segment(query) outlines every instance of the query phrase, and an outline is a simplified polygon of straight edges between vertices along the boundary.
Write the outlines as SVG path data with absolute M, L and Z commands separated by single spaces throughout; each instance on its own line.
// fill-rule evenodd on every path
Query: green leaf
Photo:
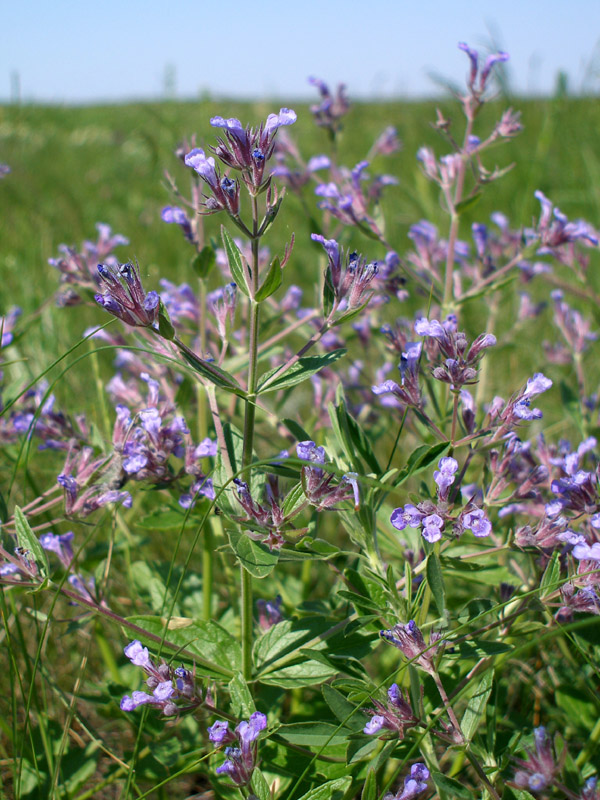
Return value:
M 323 696 L 327 704 L 337 719 L 346 726 L 356 731 L 363 730 L 365 723 L 364 715 L 358 712 L 356 707 L 351 703 L 339 692 L 326 684 L 322 688 Z
M 303 483 L 298 483 L 288 492 L 283 502 L 282 511 L 286 517 L 294 512 L 305 500 L 304 490 L 302 484 Z
M 174 648 L 184 650 L 193 657 L 197 672 L 220 678 L 224 676 L 231 677 L 233 672 L 241 668 L 241 646 L 227 631 L 214 621 L 201 621 L 195 622 L 185 619 L 172 618 L 168 623 L 163 617 L 139 615 L 127 618 L 127 621 L 141 628 L 146 632 L 165 639 L 163 649 L 172 652 Z M 158 650 L 159 645 L 155 640 L 145 636 L 142 632 L 136 631 L 135 636 L 154 651 Z M 185 659 L 191 659 L 186 654 Z
M 454 209 L 457 214 L 460 215 L 477 204 L 483 194 L 480 192 L 476 192 L 476 193 L 462 201 L 457 204 Z
M 344 312 L 341 312 L 339 316 L 335 316 L 331 323 L 331 327 L 335 327 L 358 317 L 363 311 L 369 303 L 373 293 L 367 298 L 367 300 L 357 307 L 348 310 Z
M 336 404 L 329 404 L 329 414 L 334 431 L 343 448 L 347 458 L 353 470 L 360 473 L 365 471 L 358 457 L 360 456 L 369 470 L 379 475 L 382 470 L 372 448 L 370 440 L 354 417 L 348 412 L 341 384 L 336 394 Z
M 296 652 L 300 646 L 320 636 L 332 627 L 332 621 L 320 616 L 314 616 L 291 620 L 284 620 L 272 627 L 256 640 L 254 647 L 254 658 L 258 667 L 264 668 L 277 661 L 288 653 Z
M 445 610 L 445 592 L 443 576 L 439 557 L 436 552 L 431 552 L 427 558 L 426 571 L 428 584 L 430 588 L 439 614 L 443 617 Z
M 231 546 L 240 564 L 252 575 L 257 578 L 263 578 L 270 574 L 278 563 L 279 557 L 277 553 L 272 551 L 265 545 L 250 538 L 248 535 L 237 530 L 232 529 L 228 531 L 228 535 Z
M 239 671 L 229 682 L 228 687 L 232 709 L 232 713 L 239 718 L 247 718 L 256 711 L 255 704 L 247 683 Z
M 37 536 L 31 528 L 25 515 L 19 506 L 15 506 L 14 513 L 15 528 L 19 547 L 21 547 L 36 564 L 41 578 L 46 579 L 49 573 L 49 564 L 46 553 L 40 544 Z
M 246 393 L 233 376 L 213 363 L 200 358 L 190 350 L 178 344 L 180 352 L 186 362 L 197 372 L 212 383 L 226 391 L 234 393 L 241 397 L 246 397 Z
M 168 310 L 161 299 L 159 303 L 158 326 L 160 335 L 165 339 L 172 341 L 175 335 L 175 330 L 171 322 Z
M 446 776 L 439 772 L 433 771 L 431 774 L 433 781 L 440 790 L 448 793 L 449 797 L 467 800 L 472 800 L 473 796 L 471 790 L 464 786 L 458 781 L 453 778 Z
M 183 526 L 185 519 L 185 514 L 172 510 L 166 511 L 157 511 L 141 518 L 135 521 L 136 526 L 149 530 L 159 530 L 163 531 L 168 530 L 179 529 Z
M 450 443 L 441 442 L 431 446 L 425 445 L 421 445 L 412 452 L 404 468 L 398 474 L 392 482 L 394 486 L 400 485 L 410 477 L 423 471 L 430 468 L 434 464 L 450 449 Z
M 340 669 L 313 659 L 305 659 L 300 663 L 292 664 L 270 672 L 260 678 L 260 682 L 269 685 L 281 687 L 287 689 L 318 686 L 330 678 L 338 672 Z
M 258 800 L 272 800 L 272 798 L 269 786 L 261 770 L 257 768 L 255 768 L 252 774 L 251 782 L 251 786 L 254 793 L 258 798 Z
M 341 777 L 327 782 L 311 790 L 301 797 L 299 800 L 343 800 L 344 796 L 352 781 L 352 777 Z
M 280 726 L 277 730 L 277 734 L 290 743 L 301 746 L 319 748 L 338 745 L 347 741 L 349 731 L 339 727 L 338 725 L 326 722 L 299 722 Z
M 460 725 L 466 740 L 470 742 L 475 734 L 479 725 L 492 690 L 493 678 L 493 670 L 490 669 L 484 673 L 468 703 L 462 718 Z
M 216 262 L 216 254 L 214 249 L 209 245 L 205 245 L 192 262 L 192 268 L 197 276 L 201 279 L 207 278 Z
M 221 234 L 231 274 L 239 289 L 247 296 L 251 296 L 246 277 L 246 271 L 244 267 L 242 254 L 232 238 L 224 226 L 221 226 Z
M 8 519 L 8 509 L 2 492 L 0 490 L 0 524 L 4 524 Z M 7 362 L 3 362 L 4 366 Z
M 255 300 L 260 302 L 266 299 L 270 296 L 281 286 L 282 280 L 282 270 L 279 258 L 275 257 L 271 263 L 267 274 L 263 283 L 258 290 L 255 296 Z
M 346 348 L 342 348 L 320 355 L 301 358 L 285 372 L 272 381 L 273 376 L 279 371 L 278 367 L 264 374 L 261 378 L 257 393 L 263 393 L 269 391 L 274 391 L 293 386 L 306 380 L 324 368 L 330 366 L 347 353 Z
M 301 425 L 294 420 L 290 419 L 283 419 L 282 423 L 298 441 L 306 441 L 311 440 L 311 437 L 305 430 Z
M 367 773 L 367 777 L 364 784 L 361 796 L 361 800 L 377 800 L 377 788 L 376 773 L 370 768 Z
M 561 554 L 559 551 L 555 551 L 546 568 L 540 582 L 540 597 L 543 598 L 550 594 L 558 588 L 561 582 L 560 575 L 560 568 L 561 570 L 560 559 Z
M 332 281 L 330 268 L 328 266 L 324 273 L 323 296 L 323 307 L 324 317 L 328 318 L 332 310 L 335 299 L 335 292 Z

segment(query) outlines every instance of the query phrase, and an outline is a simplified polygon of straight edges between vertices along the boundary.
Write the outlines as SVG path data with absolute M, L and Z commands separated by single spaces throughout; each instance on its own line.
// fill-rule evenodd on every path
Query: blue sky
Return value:
M 270 96 L 291 100 L 314 95 L 305 80 L 310 74 L 334 84 L 344 80 L 352 97 L 427 96 L 437 91 L 429 74 L 436 73 L 459 83 L 467 72 L 466 56 L 455 45 L 462 40 L 483 50 L 493 39 L 512 56 L 509 65 L 511 85 L 517 92 L 540 94 L 552 92 L 558 70 L 567 71 L 572 90 L 600 90 L 600 2 L 596 0 L 504 0 L 500 3 L 483 0 L 307 0 L 300 2 L 257 0 L 242 3 L 237 0 L 170 0 L 95 0 L 24 0 L 4 4 L 0 36 L 0 102 L 11 99 L 17 74 L 22 99 L 58 102 L 95 102 L 104 100 L 147 99 L 164 96 L 167 72 L 171 73 L 178 98 L 194 98 L 204 91 L 216 96 L 251 98 Z

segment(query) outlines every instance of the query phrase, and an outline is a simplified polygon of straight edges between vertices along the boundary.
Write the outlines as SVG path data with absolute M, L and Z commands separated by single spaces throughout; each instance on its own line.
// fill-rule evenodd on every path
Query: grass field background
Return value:
M 178 144 L 195 134 L 200 146 L 213 143 L 215 132 L 209 125 L 210 116 L 221 114 L 257 124 L 281 103 L 241 104 L 224 100 L 189 103 L 170 102 L 98 107 L 66 107 L 6 106 L 0 109 L 0 161 L 10 164 L 12 173 L 0 183 L 0 314 L 16 303 L 27 313 L 45 306 L 26 345 L 30 376 L 47 366 L 47 351 L 54 355 L 69 348 L 85 329 L 103 317 L 98 309 L 75 307 L 54 315 L 53 298 L 59 275 L 47 262 L 61 242 L 77 248 L 84 239 L 94 239 L 96 222 L 106 222 L 130 240 L 130 246 L 116 251 L 122 260 L 138 258 L 146 289 L 156 288 L 161 276 L 177 281 L 192 281 L 191 250 L 177 227 L 160 221 L 161 207 L 174 202 L 163 175 L 169 169 L 185 196 L 189 187 L 190 174 L 173 153 Z M 483 108 L 478 131 L 487 131 L 509 105 L 522 111 L 523 133 L 492 151 L 486 154 L 486 167 L 515 165 L 509 173 L 488 187 L 475 207 L 462 216 L 460 237 L 469 241 L 471 222 L 488 222 L 492 211 L 503 210 L 515 228 L 530 225 L 540 209 L 532 193 L 539 188 L 572 219 L 582 217 L 597 225 L 600 215 L 600 106 L 593 98 L 536 100 L 500 98 Z M 411 243 L 407 236 L 409 226 L 423 217 L 437 224 L 443 236 L 447 224 L 435 187 L 422 176 L 415 154 L 424 143 L 442 154 L 449 149 L 432 127 L 437 103 L 355 104 L 348 115 L 339 147 L 339 162 L 351 167 L 364 157 L 376 136 L 388 125 L 395 125 L 404 144 L 401 152 L 389 157 L 377 157 L 371 171 L 397 175 L 400 185 L 386 188 L 383 199 L 389 240 L 402 256 Z M 296 197 L 289 193 L 277 223 L 265 240 L 275 253 L 295 231 L 297 244 L 286 274 L 286 283 L 299 282 L 307 291 L 304 304 L 309 304 L 311 285 L 318 284 L 322 250 L 309 240 L 312 229 Z M 290 131 L 305 159 L 329 150 L 326 132 L 315 127 L 308 106 L 297 106 L 298 122 Z M 383 248 L 346 228 L 344 238 L 370 258 L 382 258 Z M 527 349 L 518 354 L 519 372 L 540 368 Z M 223 215 L 215 215 L 206 219 L 207 234 L 217 238 Z M 452 102 L 438 105 L 460 127 L 460 112 Z M 532 323 L 533 335 L 543 338 L 548 321 L 543 316 Z M 588 279 L 598 291 L 600 284 L 593 262 Z M 85 375 L 71 374 L 71 390 L 85 382 Z M 506 308 L 506 325 L 512 325 L 515 310 Z M 539 299 L 548 300 L 548 288 L 542 285 Z M 536 298 L 536 281 L 526 288 Z M 499 392 L 504 378 L 495 374 Z M 409 314 L 399 304 L 397 314 Z

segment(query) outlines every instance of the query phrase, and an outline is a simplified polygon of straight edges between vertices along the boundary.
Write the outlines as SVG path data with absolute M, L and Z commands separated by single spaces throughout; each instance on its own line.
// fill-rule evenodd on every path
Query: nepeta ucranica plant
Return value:
M 61 275 L 60 305 L 92 300 L 126 325 L 120 334 L 110 324 L 87 335 L 117 352 L 117 372 L 106 386 L 115 414 L 106 413 L 104 442 L 83 418 L 61 412 L 45 384 L 29 389 L 3 408 L 0 436 L 9 448 L 39 436 L 45 449 L 64 451 L 56 486 L 16 511 L 4 524 L 2 579 L 15 600 L 24 589 L 48 590 L 52 612 L 60 595 L 123 632 L 121 664 L 100 637 L 114 685 L 100 697 L 127 732 L 119 766 L 102 784 L 124 783 L 123 796 L 142 796 L 147 779 L 158 788 L 193 772 L 195 791 L 210 785 L 218 797 L 301 798 L 528 797 L 597 798 L 593 756 L 600 729 L 560 715 L 573 708 L 597 711 L 597 698 L 586 693 L 583 680 L 596 678 L 597 647 L 581 637 L 580 614 L 598 614 L 600 503 L 595 455 L 598 400 L 591 392 L 584 359 L 595 334 L 585 317 L 563 298 L 578 287 L 559 270 L 567 270 L 585 287 L 590 250 L 599 244 L 589 224 L 570 221 L 539 191 L 540 217 L 531 227 L 513 229 L 507 216 L 494 212 L 491 226 L 473 221 L 470 242 L 460 239 L 483 191 L 506 171 L 488 166 L 495 145 L 520 133 L 520 116 L 509 108 L 488 131 L 476 129 L 493 70 L 506 54 L 492 55 L 482 64 L 476 51 L 461 44 L 471 64 L 466 93 L 458 99 L 466 120 L 462 131 L 439 111 L 435 123 L 450 152 L 439 157 L 427 146 L 416 154 L 424 176 L 435 188 L 449 225 L 446 239 L 430 219 L 409 228 L 410 250 L 401 257 L 393 248 L 381 201 L 394 176 L 368 174 L 372 162 L 400 147 L 395 129 L 385 129 L 366 158 L 350 170 L 340 163 L 338 140 L 349 105 L 342 88 L 335 97 L 315 78 L 323 101 L 311 110 L 328 134 L 332 152 L 305 159 L 286 129 L 297 121 L 295 112 L 284 107 L 256 128 L 219 116 L 210 121 L 221 134 L 204 148 L 186 145 L 178 151 L 192 185 L 186 200 L 173 177 L 167 178 L 179 204 L 163 208 L 162 220 L 180 227 L 198 282 L 145 290 L 138 264 L 118 262 L 112 251 L 128 242 L 100 225 L 98 241 L 50 260 Z M 578 389 L 563 381 L 563 399 L 577 419 L 582 444 L 523 438 L 542 412 L 532 404 L 555 386 L 549 376 L 510 373 L 509 399 L 489 395 L 490 365 L 498 368 L 514 319 L 511 289 L 518 282 L 549 281 L 562 345 L 547 345 L 545 360 L 572 367 Z M 303 306 L 306 292 L 288 279 L 295 261 L 294 236 L 274 258 L 262 243 L 284 208 L 283 182 L 310 216 L 313 262 L 296 264 L 297 275 L 319 285 Z M 109 507 L 124 539 L 112 537 L 113 554 L 91 575 L 85 553 L 92 543 L 80 522 Z M 166 571 L 140 551 L 120 568 L 120 551 L 132 557 L 135 525 L 169 532 Z M 524 291 L 517 312 L 521 324 L 542 312 Z M 10 346 L 16 311 L 3 320 L 2 347 Z M 143 765 L 154 748 L 165 769 L 159 775 Z M 209 237 L 211 215 L 223 220 L 219 242 Z M 47 784 L 53 793 L 62 791 L 58 766 Z M 534 726 L 535 751 L 522 745 Z M 573 669 L 583 674 L 572 691 Z M 61 566 L 52 573 L 49 551 Z M 24 779 L 15 769 L 17 793 Z

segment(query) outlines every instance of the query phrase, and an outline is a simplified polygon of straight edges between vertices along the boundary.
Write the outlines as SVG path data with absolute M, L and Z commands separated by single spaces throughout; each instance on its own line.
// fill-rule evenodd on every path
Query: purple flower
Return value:
M 384 800 L 413 800 L 418 794 L 427 790 L 427 781 L 431 775 L 424 763 L 416 763 L 411 768 L 410 775 L 405 778 L 403 791 L 395 795 L 389 793 L 384 796 Z
M 454 482 L 456 473 L 458 469 L 458 463 L 453 457 L 442 457 L 438 463 L 438 470 L 435 471 L 433 476 L 438 488 L 438 494 L 441 499 L 446 499 L 448 495 L 448 489 Z
M 148 648 L 143 646 L 139 640 L 134 640 L 124 648 L 124 652 L 127 658 L 136 666 L 144 668 L 153 668 L 152 662 L 149 656 Z
M 142 286 L 137 266 L 127 262 L 116 267 L 98 264 L 97 270 L 101 287 L 104 287 L 104 292 L 95 294 L 95 301 L 109 312 L 131 326 L 153 327 L 158 318 L 159 295 L 154 291 L 145 294 Z
M 510 57 L 507 53 L 502 51 L 488 56 L 480 73 L 479 70 L 479 57 L 478 53 L 475 49 L 471 48 L 465 43 L 461 42 L 457 46 L 466 53 L 470 61 L 470 72 L 468 80 L 468 85 L 473 96 L 479 100 L 485 90 L 490 73 L 495 64 L 507 61 Z M 479 75 L 479 81 L 476 86 L 476 80 Z
M 217 746 L 233 741 L 235 741 L 236 736 L 229 731 L 229 724 L 227 721 L 217 720 L 212 726 L 208 728 L 209 738 L 211 742 Z
M 558 769 L 554 759 L 551 740 L 544 727 L 534 728 L 535 753 L 528 749 L 526 759 L 517 759 L 516 762 L 520 768 L 515 774 L 514 780 L 516 785 L 521 788 L 527 788 L 532 791 L 542 791 L 551 786 L 555 775 Z
M 430 646 L 440 638 L 439 635 L 432 634 L 430 638 L 430 645 L 426 645 L 422 633 L 413 619 L 406 624 L 397 624 L 390 630 L 380 630 L 380 636 L 401 651 L 408 660 L 413 661 L 424 670 L 430 673 L 434 672 L 433 661 L 437 647 Z
M 435 542 L 441 539 L 444 522 L 442 518 L 437 514 L 432 514 L 423 518 L 422 524 L 423 524 L 422 534 L 425 539 L 431 543 Z
M 600 561 L 600 542 L 596 542 L 591 545 L 585 544 L 584 543 L 576 544 L 572 552 L 574 557 L 580 560 Z
M 438 339 L 445 339 L 447 334 L 444 328 L 440 322 L 436 320 L 428 320 L 424 317 L 417 320 L 414 325 L 414 330 L 417 335 L 424 336 L 429 336 Z
M 469 512 L 462 517 L 462 523 L 463 527 L 471 530 L 476 537 L 484 537 L 490 535 L 492 528 L 491 524 L 483 509 L 477 508 Z
M 68 568 L 73 558 L 73 552 L 71 544 L 75 535 L 71 531 L 61 535 L 57 535 L 50 533 L 44 534 L 39 537 L 40 545 L 46 550 L 55 552 L 65 568 Z

